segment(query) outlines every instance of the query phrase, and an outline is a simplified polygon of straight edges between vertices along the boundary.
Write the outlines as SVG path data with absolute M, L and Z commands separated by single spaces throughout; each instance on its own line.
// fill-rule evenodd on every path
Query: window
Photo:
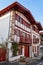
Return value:
M 42 36 L 43 38 L 43 35 Z
M 16 34 L 14 35 L 20 36 L 20 30 L 16 29 L 15 29 L 14 33 Z
M 22 25 L 23 24 L 23 20 L 20 16 L 19 21 Z
M 16 13 L 15 15 L 15 19 L 18 21 L 19 21 L 19 17 Z
M 33 34 L 33 38 L 36 38 L 35 34 L 34 36 Z
M 32 26 L 32 29 L 35 30 L 35 26 Z
M 29 25 L 26 21 L 26 26 L 29 27 Z
M 17 35 L 20 36 L 20 30 L 17 30 Z
M 23 19 L 23 25 L 27 26 L 26 25 L 26 23 Z
M 23 32 L 21 30 L 20 32 L 20 36 L 23 36 Z
M 15 14 L 15 19 L 22 24 L 29 28 L 30 28 L 30 24 L 28 23 L 19 16 L 20 15 Z
M 27 34 L 23 32 L 23 36 L 25 37 L 26 35 Z
M 31 37 L 32 36 L 28 34 L 28 38 L 30 39 Z
M 29 38 L 29 34 L 27 34 L 27 38 Z
M 21 31 L 20 32 L 20 36 L 26 37 L 26 33 L 25 33 Z
M 30 28 L 30 24 L 28 23 L 27 22 L 27 27 Z
M 15 19 L 19 22 L 23 24 L 23 20 L 19 15 L 15 14 Z

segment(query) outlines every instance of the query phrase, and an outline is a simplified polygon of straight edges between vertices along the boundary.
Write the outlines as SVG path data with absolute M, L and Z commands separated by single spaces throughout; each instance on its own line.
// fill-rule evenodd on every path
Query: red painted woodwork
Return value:
M 25 46 L 25 56 L 28 57 L 29 57 L 29 46 Z
M 32 42 L 31 35 L 28 34 L 21 31 L 17 29 L 15 29 L 14 34 L 20 37 L 20 43 L 26 43 L 31 44 Z
M 32 26 L 32 28 L 35 32 L 39 33 L 38 27 L 37 29 L 35 26 Z
M 32 39 L 27 37 L 25 39 L 25 43 L 31 43 L 32 45 Z
M 0 62 L 5 61 L 6 61 L 6 50 L 2 48 L 0 48 Z
M 16 25 L 15 26 L 26 32 L 31 34 L 31 32 L 29 32 L 20 27 Z
M 15 20 L 16 20 L 27 27 L 30 28 L 30 24 L 24 20 L 24 19 L 19 16 L 20 15 L 15 14 Z
M 20 37 L 20 42 L 23 43 L 25 43 L 25 37 L 23 36 Z
M 37 38 L 33 38 L 33 43 L 39 43 L 39 39 Z
M 32 44 L 32 39 L 30 39 L 26 37 L 21 36 L 20 39 L 21 44 L 22 43 L 27 43 L 25 44 L 29 43 L 27 44 Z

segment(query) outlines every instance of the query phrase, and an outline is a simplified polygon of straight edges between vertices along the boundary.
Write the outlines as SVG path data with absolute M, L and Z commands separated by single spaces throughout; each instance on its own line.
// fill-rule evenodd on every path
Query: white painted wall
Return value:
M 18 43 L 19 43 L 20 39 L 20 37 L 16 35 L 14 35 L 14 41 Z
M 31 52 L 29 54 L 31 58 L 32 56 L 32 46 L 30 46 L 29 48 L 29 52 Z
M 9 56 L 8 54 L 9 58 L 12 57 L 12 50 L 11 49 L 12 43 L 8 43 L 8 47 L 9 51 L 8 49 L 9 53 L 8 52 Z
M 8 13 L 6 14 L 1 17 L 0 18 L 0 42 L 7 40 L 5 39 L 8 38 L 8 36 L 9 24 L 10 13 Z
M 24 57 L 24 46 L 22 49 L 22 54 Z
M 11 57 L 10 56 L 9 61 L 12 61 L 20 59 L 21 56 L 23 57 L 23 55 L 19 55 L 20 56 Z

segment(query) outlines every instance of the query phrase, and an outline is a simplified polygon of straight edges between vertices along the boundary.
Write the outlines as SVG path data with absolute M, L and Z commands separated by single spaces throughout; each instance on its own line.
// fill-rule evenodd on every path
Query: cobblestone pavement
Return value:
M 0 65 L 19 65 L 19 62 L 12 62 L 14 63 L 10 62 L 0 62 Z
M 36 60 L 36 61 L 26 65 L 40 65 L 41 62 L 42 65 L 43 65 L 43 64 L 42 64 L 43 60 Z
M 43 63 L 43 60 L 36 60 L 32 59 L 34 60 L 30 59 L 26 59 L 29 60 L 25 63 L 21 62 L 15 62 L 17 61 L 13 62 L 0 62 L 0 65 L 43 65 L 42 61 Z

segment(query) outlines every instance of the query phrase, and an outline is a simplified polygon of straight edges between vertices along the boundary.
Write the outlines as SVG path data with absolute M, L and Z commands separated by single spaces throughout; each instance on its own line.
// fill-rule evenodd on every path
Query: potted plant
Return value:
M 20 62 L 25 62 L 26 60 L 26 58 L 21 56 L 20 58 Z
M 21 55 L 19 64 L 22 65 L 26 65 L 26 57 L 22 56 Z

